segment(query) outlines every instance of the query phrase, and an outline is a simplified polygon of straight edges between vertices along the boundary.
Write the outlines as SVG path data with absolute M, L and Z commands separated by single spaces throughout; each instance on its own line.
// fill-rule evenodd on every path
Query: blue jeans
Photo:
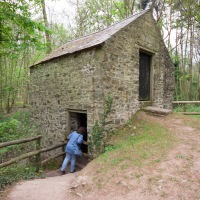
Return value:
M 76 157 L 76 155 L 70 153 L 66 153 L 66 156 L 63 162 L 61 169 L 61 171 L 65 171 L 69 161 L 71 162 L 70 168 L 70 172 L 73 173 L 75 169 Z

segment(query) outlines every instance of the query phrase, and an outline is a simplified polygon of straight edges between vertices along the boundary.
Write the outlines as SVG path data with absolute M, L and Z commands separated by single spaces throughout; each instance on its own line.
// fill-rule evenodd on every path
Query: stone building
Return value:
M 151 11 L 143 11 L 112 25 L 105 29 L 69 42 L 50 53 L 45 59 L 30 68 L 31 74 L 31 88 L 30 101 L 33 119 L 39 126 L 43 135 L 44 146 L 51 146 L 64 140 L 66 136 L 70 131 L 75 129 L 80 125 L 86 126 L 89 135 L 96 120 L 100 121 L 102 116 L 105 99 L 108 95 L 112 95 L 113 101 L 111 112 L 108 117 L 106 128 L 110 128 L 114 129 L 119 126 L 124 124 L 131 116 L 143 106 L 150 105 L 160 108 L 166 108 L 171 109 L 172 105 L 174 86 L 174 69 L 173 64 L 168 53 L 156 22 L 153 17 Z

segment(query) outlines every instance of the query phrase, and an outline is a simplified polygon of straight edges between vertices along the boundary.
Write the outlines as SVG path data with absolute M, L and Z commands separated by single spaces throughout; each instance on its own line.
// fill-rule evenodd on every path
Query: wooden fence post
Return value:
M 41 165 L 41 154 L 40 151 L 37 155 L 36 153 L 36 172 L 39 172 Z M 41 146 L 41 138 L 38 138 L 36 142 L 36 150 L 40 150 Z
M 184 112 L 186 112 L 186 108 L 187 104 L 185 102 L 184 107 Z

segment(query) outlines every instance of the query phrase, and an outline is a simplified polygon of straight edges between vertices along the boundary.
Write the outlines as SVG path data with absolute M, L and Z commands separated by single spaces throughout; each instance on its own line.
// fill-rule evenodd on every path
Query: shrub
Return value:
M 36 135 L 37 131 L 36 127 L 31 124 L 30 120 L 30 116 L 28 111 L 21 111 L 15 113 L 10 116 L 1 116 L 0 121 L 0 142 L 4 142 L 33 137 L 34 136 Z M 0 190 L 6 186 L 8 184 L 10 184 L 18 180 L 22 179 L 35 177 L 35 170 L 30 167 L 27 168 L 27 164 L 33 165 L 32 164 L 32 163 L 25 161 L 27 162 L 23 162 L 17 163 L 16 167 L 13 167 L 13 165 L 0 169 Z M 17 145 L 14 145 L 3 148 L 0 149 L 0 163 L 2 163 L 26 153 L 32 151 L 35 147 L 34 141 L 30 143 L 26 143 Z

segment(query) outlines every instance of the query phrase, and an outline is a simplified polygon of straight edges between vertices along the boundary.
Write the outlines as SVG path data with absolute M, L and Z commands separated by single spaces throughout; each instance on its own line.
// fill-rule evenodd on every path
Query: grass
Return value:
M 165 155 L 168 150 L 172 147 L 174 140 L 173 135 L 168 133 L 167 129 L 163 127 L 156 123 L 152 123 L 144 120 L 138 119 L 135 115 L 127 124 L 117 131 L 116 131 L 111 139 L 106 152 L 101 155 L 97 158 L 95 162 L 96 170 L 96 174 L 99 174 L 101 177 L 108 176 L 107 173 L 112 174 L 111 169 L 112 169 L 114 174 L 117 171 L 125 172 L 127 169 L 135 167 L 140 168 L 144 166 L 153 165 L 165 159 L 164 155 Z M 112 175 L 115 177 L 115 174 Z
M 186 105 L 186 108 L 187 112 L 200 112 L 200 106 L 198 105 L 193 105 L 191 104 L 189 105 L 190 104 Z M 179 105 L 177 106 L 173 109 L 175 113 L 176 112 L 183 112 L 184 110 L 184 105 Z
M 200 106 L 198 105 L 193 105 L 191 104 L 189 105 L 190 104 L 186 105 L 186 108 L 187 112 L 200 112 Z M 172 110 L 175 112 L 184 112 L 184 105 L 178 105 Z M 192 117 L 200 119 L 200 115 L 191 115 Z
M 145 169 L 149 168 L 153 170 L 159 162 L 160 164 L 167 159 L 168 152 L 173 148 L 177 141 L 176 135 L 171 132 L 169 132 L 167 128 L 165 128 L 167 124 L 163 125 L 164 126 L 160 125 L 159 120 L 151 119 L 156 121 L 148 121 L 142 114 L 138 113 L 122 127 L 114 132 L 106 148 L 106 151 L 90 163 L 87 167 L 83 173 L 87 174 L 88 172 L 93 178 L 93 186 L 102 189 L 108 187 L 108 188 L 115 184 L 128 178 L 130 181 L 134 179 L 139 181 L 141 177 L 145 176 Z M 184 125 L 199 129 L 199 120 L 193 118 L 189 116 L 178 114 L 172 114 L 171 118 L 184 120 Z M 189 159 L 186 155 L 182 154 L 177 154 L 176 156 L 177 160 L 187 160 Z
M 193 118 L 197 118 L 200 119 L 200 115 L 192 115 Z

